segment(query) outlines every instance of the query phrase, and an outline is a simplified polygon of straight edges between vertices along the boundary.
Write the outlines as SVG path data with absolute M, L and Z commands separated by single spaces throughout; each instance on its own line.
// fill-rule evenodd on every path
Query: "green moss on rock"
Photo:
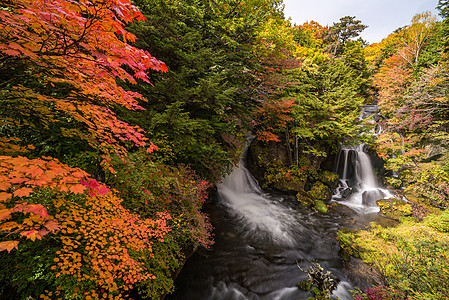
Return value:
M 360 256 L 359 251 L 355 245 L 354 240 L 355 236 L 357 232 L 344 228 L 340 230 L 339 230 L 337 234 L 337 241 L 339 242 L 341 249 L 340 253 L 341 253 L 342 258 L 348 261 L 349 261 L 351 256 L 356 258 L 360 258 Z
M 338 174 L 328 171 L 324 171 L 320 173 L 318 179 L 320 181 L 329 187 L 333 189 L 337 186 L 339 178 Z
M 326 200 L 328 197 L 330 193 L 329 188 L 321 182 L 317 181 L 319 182 L 314 183 L 311 189 L 308 193 L 309 194 L 311 198 L 318 200 Z
M 328 208 L 324 202 L 320 200 L 317 200 L 315 203 L 314 208 L 318 211 L 322 213 L 326 213 L 328 212 Z

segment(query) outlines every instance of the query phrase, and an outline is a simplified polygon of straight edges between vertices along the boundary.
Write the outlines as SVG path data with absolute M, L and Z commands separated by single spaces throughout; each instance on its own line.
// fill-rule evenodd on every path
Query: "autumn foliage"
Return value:
M 40 297 L 44 299 L 62 298 L 67 299 L 89 298 L 122 299 L 138 287 L 151 296 L 164 294 L 173 289 L 171 274 L 183 258 L 181 244 L 210 245 L 210 224 L 200 210 L 207 195 L 208 182 L 198 179 L 189 169 L 179 176 L 166 179 L 176 168 L 169 174 L 155 173 L 146 184 L 154 184 L 153 191 L 158 197 L 125 194 L 127 182 L 111 183 L 116 190 L 94 179 L 67 156 L 72 153 L 59 153 L 56 148 L 50 152 L 61 159 L 40 155 L 42 149 L 39 138 L 52 136 L 81 147 L 76 151 L 90 151 L 98 156 L 97 168 L 110 177 L 123 178 L 119 164 L 112 168 L 112 159 L 125 163 L 128 153 L 142 147 L 148 148 L 137 153 L 151 161 L 149 155 L 158 148 L 149 142 L 143 129 L 121 120 L 116 112 L 120 110 L 144 110 L 140 103 L 147 100 L 140 94 L 132 91 L 125 85 L 138 83 L 151 85 L 148 72 L 168 71 L 166 65 L 147 52 L 128 44 L 135 41 L 135 36 L 126 30 L 125 26 L 133 22 L 145 21 L 145 16 L 128 0 L 13 0 L 0 2 L 0 132 L 6 136 L 0 137 L 0 191 L 0 263 L 11 272 L 0 276 L 3 287 L 0 292 L 13 292 L 16 297 Z M 168 259 L 163 249 L 167 249 L 173 259 L 162 271 L 157 266 L 165 264 Z M 25 272 L 22 278 L 11 280 L 6 275 Z M 133 165 L 128 171 L 140 175 L 138 166 Z M 139 211 L 141 199 L 144 205 L 153 209 Z M 161 278 L 167 281 L 167 285 L 159 286 Z M 38 263 L 24 266 L 30 260 Z M 172 228 L 184 233 L 174 234 Z
M 23 124 L 24 118 L 33 120 L 31 126 L 42 126 L 46 129 L 52 123 L 70 119 L 82 124 L 83 132 L 64 126 L 60 129 L 62 135 L 73 136 L 87 140 L 90 146 L 106 153 L 123 153 L 127 150 L 119 143 L 127 140 L 137 146 L 145 146 L 146 140 L 141 129 L 130 125 L 117 119 L 110 107 L 121 106 L 130 109 L 142 109 L 138 102 L 145 100 L 140 94 L 126 90 L 117 84 L 116 79 L 133 83 L 138 79 L 149 82 L 147 70 L 167 71 L 165 64 L 152 57 L 149 53 L 126 44 L 135 40 L 135 36 L 124 29 L 125 24 L 134 20 L 143 21 L 145 17 L 127 0 L 87 1 L 59 0 L 55 1 L 40 1 L 16 0 L 2 3 L 0 14 L 0 57 L 2 73 L 13 73 L 9 80 L 0 84 L 0 91 L 2 95 L 1 114 L 12 118 L 6 123 L 16 125 Z

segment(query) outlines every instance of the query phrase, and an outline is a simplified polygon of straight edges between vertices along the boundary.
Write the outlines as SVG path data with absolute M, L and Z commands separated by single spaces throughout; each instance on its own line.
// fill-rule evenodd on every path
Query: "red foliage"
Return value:
M 29 203 L 20 199 L 31 195 L 35 187 L 46 188 L 52 188 L 64 192 L 83 193 L 87 188 L 91 196 L 107 194 L 111 191 L 108 188 L 93 179 L 81 180 L 87 178 L 88 174 L 80 169 L 72 168 L 62 164 L 57 160 L 52 158 L 30 159 L 23 157 L 18 157 L 0 156 L 0 179 L 2 183 L 0 186 L 0 230 L 11 233 L 20 233 L 21 236 L 32 240 L 39 239 L 51 232 L 55 232 L 59 229 L 59 225 L 48 213 L 44 205 Z M 28 216 L 21 223 L 11 222 L 3 222 L 10 219 L 13 213 L 22 213 Z M 20 241 L 5 241 L 0 248 L 0 251 L 16 248 Z M 6 203 L 13 203 L 13 208 L 6 208 Z
M 293 118 L 289 115 L 294 105 L 295 101 L 294 99 L 285 99 L 274 100 L 265 102 L 260 106 L 256 112 L 256 120 L 258 120 L 258 124 L 260 127 L 257 131 L 257 138 L 262 141 L 266 142 L 271 141 L 279 142 L 280 140 L 277 134 L 282 130 L 286 128 L 289 121 L 293 121 Z
M 61 114 L 67 114 L 87 127 L 88 135 L 76 131 L 64 132 L 68 136 L 76 135 L 87 140 L 95 148 L 107 153 L 114 152 L 124 153 L 125 149 L 117 144 L 121 141 L 129 141 L 138 146 L 145 146 L 146 140 L 141 129 L 118 120 L 109 108 L 118 105 L 131 109 L 143 109 L 137 101 L 145 100 L 140 94 L 125 90 L 117 85 L 116 78 L 135 84 L 137 78 L 149 83 L 146 71 L 150 69 L 166 72 L 167 66 L 153 57 L 146 51 L 130 46 L 126 41 L 134 41 L 136 37 L 124 29 L 125 24 L 134 20 L 143 21 L 145 18 L 129 0 L 14 0 L 3 3 L 0 12 L 0 57 L 6 66 L 13 67 L 15 63 L 27 63 L 30 67 L 30 73 L 26 76 L 34 76 L 45 88 L 28 87 L 17 84 L 6 91 L 9 99 L 14 101 L 7 110 L 37 115 L 44 126 L 49 122 L 58 122 Z M 58 85 L 71 87 L 67 94 L 58 97 L 50 91 Z M 127 69 L 133 70 L 131 74 Z
M 376 287 L 365 289 L 365 295 L 358 295 L 353 298 L 353 300 L 401 300 L 406 299 L 406 296 L 401 292 L 392 290 L 387 287 L 379 286 Z

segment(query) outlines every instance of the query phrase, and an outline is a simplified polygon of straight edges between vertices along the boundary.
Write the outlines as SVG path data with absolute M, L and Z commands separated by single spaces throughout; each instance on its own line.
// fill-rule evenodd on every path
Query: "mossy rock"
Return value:
M 328 171 L 324 171 L 319 174 L 318 180 L 320 181 L 332 189 L 333 189 L 337 186 L 339 179 L 339 178 L 338 174 Z
M 315 203 L 314 207 L 315 209 L 316 210 L 322 213 L 326 213 L 328 212 L 328 208 L 326 204 L 322 201 L 321 200 L 317 200 Z
M 312 207 L 314 206 L 316 201 L 310 197 L 308 195 L 306 192 L 300 192 L 298 193 L 297 193 L 296 197 L 298 201 L 299 202 L 304 206 L 308 207 Z
M 297 176 L 293 175 L 287 177 L 283 174 L 280 174 L 284 176 L 280 176 L 277 178 L 275 178 L 269 182 L 269 185 L 274 188 L 281 191 L 290 192 L 296 192 L 301 191 L 304 189 L 305 181 Z
M 351 257 L 360 258 L 360 254 L 358 248 L 355 246 L 354 239 L 357 233 L 357 231 L 350 230 L 345 228 L 343 228 L 337 232 L 337 238 L 336 238 L 339 243 L 341 248 L 340 252 L 341 256 L 344 260 L 349 261 Z
M 308 194 L 312 199 L 319 200 L 328 200 L 326 199 L 330 196 L 330 192 L 329 189 L 326 185 L 319 181 L 318 181 L 314 183 L 311 189 L 308 193 Z
M 399 220 L 404 217 L 408 217 L 412 216 L 413 212 L 413 209 L 411 205 L 403 201 L 395 199 L 383 199 L 385 200 L 380 200 L 376 201 L 376 203 L 380 210 L 380 214 L 384 216 L 388 217 L 392 219 Z

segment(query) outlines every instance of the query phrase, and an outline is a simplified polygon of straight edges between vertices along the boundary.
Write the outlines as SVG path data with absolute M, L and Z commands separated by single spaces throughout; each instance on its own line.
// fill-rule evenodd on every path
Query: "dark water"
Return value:
M 214 203 L 207 208 L 215 229 L 215 243 L 211 250 L 200 250 L 189 259 L 176 281 L 176 291 L 166 299 L 227 299 L 305 299 L 312 295 L 296 287 L 297 283 L 307 278 L 307 274 L 298 268 L 297 263 L 305 270 L 312 261 L 317 261 L 326 270 L 330 271 L 339 284 L 334 296 L 340 299 L 352 299 L 348 290 L 354 289 L 345 277 L 343 264 L 338 254 L 339 248 L 334 236 L 340 227 L 339 216 L 320 215 L 301 208 L 291 196 L 270 195 L 263 192 L 241 162 L 241 166 L 225 179 L 218 189 L 218 195 Z

